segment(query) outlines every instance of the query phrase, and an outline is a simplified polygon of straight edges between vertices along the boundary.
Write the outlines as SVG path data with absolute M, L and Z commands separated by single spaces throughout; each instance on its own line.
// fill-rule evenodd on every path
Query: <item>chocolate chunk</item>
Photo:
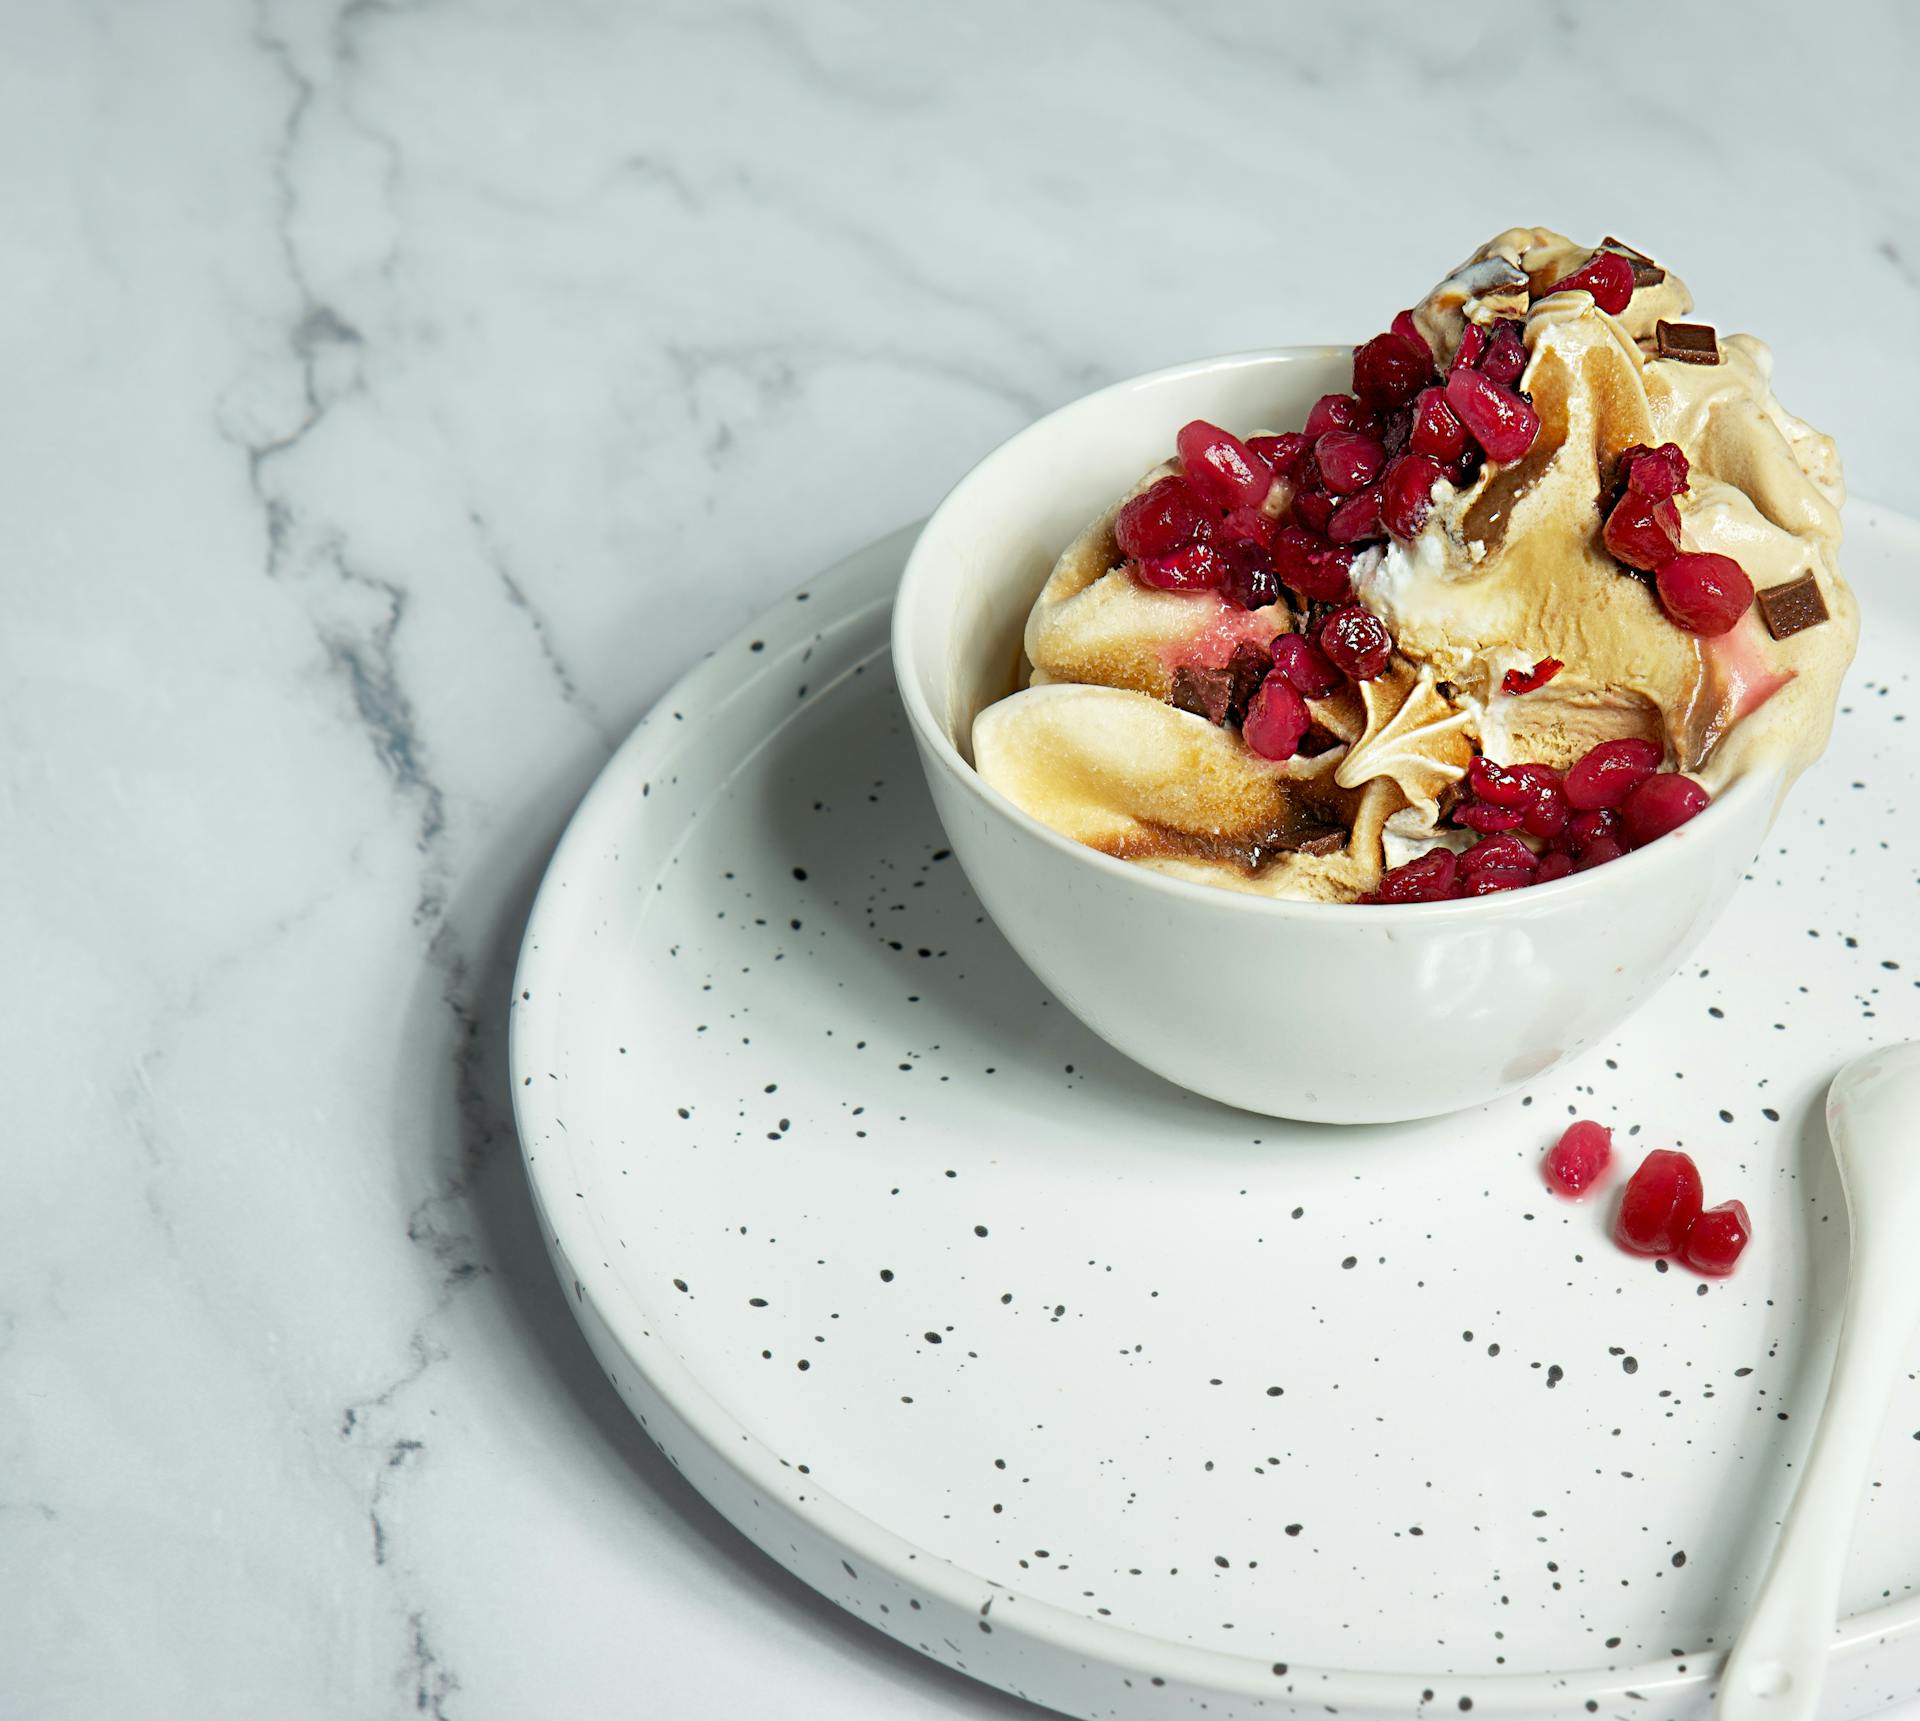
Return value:
M 1666 271 L 1643 253 L 1608 235 L 1602 241 L 1601 250 L 1619 254 L 1628 260 L 1633 270 L 1633 283 L 1635 290 L 1660 284 L 1666 279 Z
M 1202 717 L 1213 725 L 1225 724 L 1232 695 L 1232 673 L 1226 668 L 1197 668 L 1182 666 L 1174 671 L 1169 702 L 1177 708 Z
M 1182 666 L 1174 672 L 1169 702 L 1179 709 L 1195 714 L 1218 726 L 1241 721 L 1252 698 L 1271 667 L 1271 650 L 1247 642 L 1237 646 L 1227 666 L 1219 668 Z
M 1343 852 L 1349 844 L 1350 836 L 1348 831 L 1338 825 L 1305 829 L 1276 846 L 1288 852 L 1316 856 L 1322 856 Z
M 1688 323 L 1671 323 L 1661 318 L 1656 325 L 1656 357 L 1696 364 L 1717 364 L 1721 362 L 1716 333 L 1711 325 Z
M 1756 601 L 1763 620 L 1771 636 L 1778 640 L 1829 620 L 1829 613 L 1814 576 L 1809 573 L 1794 580 L 1758 591 Z

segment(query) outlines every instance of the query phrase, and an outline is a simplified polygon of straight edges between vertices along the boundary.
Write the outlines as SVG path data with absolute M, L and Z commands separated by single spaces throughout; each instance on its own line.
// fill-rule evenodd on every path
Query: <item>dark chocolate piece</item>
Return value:
M 1174 671 L 1169 702 L 1179 709 L 1200 716 L 1217 726 L 1225 723 L 1231 699 L 1233 678 L 1229 670 L 1222 668 L 1197 668 L 1182 666 Z
M 1343 852 L 1349 844 L 1350 832 L 1338 826 L 1326 826 L 1305 831 L 1275 846 L 1286 852 L 1316 856 L 1321 856 Z
M 1656 357 L 1696 364 L 1717 364 L 1721 362 L 1715 329 L 1710 325 L 1690 323 L 1672 323 L 1662 319 L 1656 323 Z
M 1248 643 L 1237 645 L 1227 666 L 1216 668 L 1184 666 L 1175 670 L 1168 702 L 1217 726 L 1242 721 L 1251 699 L 1271 667 L 1271 650 Z
M 1666 271 L 1649 257 L 1611 236 L 1602 239 L 1601 249 L 1619 254 L 1628 260 L 1633 270 L 1633 283 L 1635 290 L 1660 284 L 1666 279 Z
M 1759 591 L 1755 598 L 1763 620 L 1772 638 L 1779 640 L 1831 619 L 1814 575 L 1808 572 L 1797 579 Z

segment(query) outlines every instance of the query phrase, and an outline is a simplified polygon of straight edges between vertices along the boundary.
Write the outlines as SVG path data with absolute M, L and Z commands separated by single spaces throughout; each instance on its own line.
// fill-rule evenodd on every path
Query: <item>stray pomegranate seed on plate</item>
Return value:
M 1673 1150 L 1650 1151 L 1625 1187 L 1615 1227 L 1615 1239 L 1630 1252 L 1657 1255 L 1672 1254 L 1702 1209 L 1702 1183 L 1697 1167 L 1687 1154 Z
M 1577 1120 L 1569 1126 L 1545 1157 L 1544 1170 L 1549 1186 L 1562 1195 L 1578 1199 L 1603 1176 L 1611 1160 L 1611 1130 L 1591 1120 Z
M 1679 1252 L 1683 1263 L 1703 1275 L 1718 1277 L 1730 1274 L 1751 1236 L 1751 1222 L 1743 1203 L 1735 1199 L 1705 1210 L 1696 1217 L 1681 1240 Z

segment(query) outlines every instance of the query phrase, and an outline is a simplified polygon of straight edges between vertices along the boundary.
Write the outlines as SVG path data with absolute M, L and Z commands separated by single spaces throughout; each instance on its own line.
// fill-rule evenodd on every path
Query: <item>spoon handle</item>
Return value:
M 1919 1276 L 1906 1250 L 1863 1249 L 1857 1237 L 1842 1324 L 1826 1401 L 1795 1495 L 1753 1608 L 1725 1668 L 1716 1709 L 1717 1721 L 1810 1721 L 1816 1712 L 1835 1627 L 1839 1591 L 1863 1493 L 1913 1327 Z

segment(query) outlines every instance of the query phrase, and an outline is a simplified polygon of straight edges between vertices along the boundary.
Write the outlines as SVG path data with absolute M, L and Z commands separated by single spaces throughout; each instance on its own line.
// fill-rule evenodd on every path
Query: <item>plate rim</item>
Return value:
M 1428 1693 L 1472 1688 L 1474 1706 L 1513 1714 L 1554 1710 L 1590 1698 L 1683 1694 L 1716 1685 L 1729 1650 L 1721 1647 L 1689 1656 L 1682 1673 L 1671 1659 L 1626 1666 L 1523 1671 L 1409 1673 L 1289 1662 L 1290 1689 L 1275 1691 L 1271 1659 L 1189 1644 L 1085 1616 L 1009 1586 L 911 1540 L 795 1471 L 644 1324 L 645 1307 L 606 1269 L 583 1264 L 602 1260 L 597 1220 L 545 1186 L 555 1139 L 573 1148 L 531 1073 L 549 1067 L 555 1017 L 518 1008 L 562 943 L 573 901 L 567 881 L 612 808 L 624 808 L 697 724 L 662 722 L 663 714 L 721 702 L 760 677 L 739 678 L 728 665 L 798 602 L 829 595 L 820 612 L 845 626 L 886 610 L 923 519 L 875 539 L 777 596 L 673 682 L 621 742 L 576 806 L 545 868 L 519 945 L 508 1002 L 508 1060 L 516 1136 L 549 1257 L 579 1323 L 596 1318 L 638 1378 L 697 1438 L 712 1461 L 902 1587 L 931 1594 L 971 1615 L 986 1597 L 1019 1605 L 997 1616 L 994 1629 L 1052 1654 L 1062 1653 L 1130 1674 L 1158 1673 L 1224 1697 L 1412 1711 L 1436 1701 Z M 1920 1592 L 1837 1621 L 1831 1658 L 1920 1635 Z M 1908 537 L 1920 553 L 1920 520 L 1863 499 L 1853 499 L 1847 524 L 1855 529 Z M 772 1548 L 696 1483 L 704 1501 L 784 1567 Z M 818 1585 L 810 1586 L 864 1623 L 907 1642 Z M 883 621 L 869 661 L 891 651 L 891 628 Z M 985 1684 L 1010 1689 L 985 1673 L 962 1669 Z M 763 676 L 781 659 L 769 649 Z M 744 769 L 759 747 L 736 761 Z

